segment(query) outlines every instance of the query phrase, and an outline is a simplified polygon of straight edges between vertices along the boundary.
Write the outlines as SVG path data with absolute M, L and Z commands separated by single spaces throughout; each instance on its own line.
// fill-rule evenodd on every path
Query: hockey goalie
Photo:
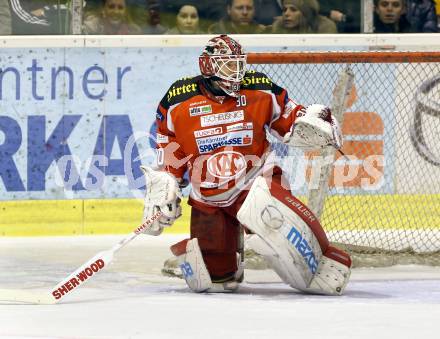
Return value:
M 342 295 L 350 276 L 351 259 L 348 254 L 330 245 L 325 233 L 318 220 L 305 205 L 291 194 L 280 167 L 269 160 L 270 146 L 266 136 L 266 130 L 289 146 L 309 150 L 332 146 L 339 149 L 343 144 L 339 125 L 328 107 L 316 104 L 305 107 L 290 99 L 286 90 L 272 82 L 266 74 L 246 70 L 246 55 L 238 42 L 225 34 L 209 39 L 199 59 L 200 75 L 175 81 L 159 104 L 156 115 L 157 126 L 158 168 L 142 168 L 146 177 L 146 192 L 144 218 L 148 218 L 160 210 L 163 214 L 145 233 L 157 236 L 181 215 L 180 201 L 182 188 L 189 183 L 183 176 L 188 173 L 191 189 L 189 200 L 191 207 L 190 238 L 175 244 L 171 248 L 189 288 L 195 292 L 226 292 L 236 290 L 243 279 L 243 232 L 247 233 L 247 246 L 263 256 L 271 267 L 287 285 L 304 292 L 328 295 Z

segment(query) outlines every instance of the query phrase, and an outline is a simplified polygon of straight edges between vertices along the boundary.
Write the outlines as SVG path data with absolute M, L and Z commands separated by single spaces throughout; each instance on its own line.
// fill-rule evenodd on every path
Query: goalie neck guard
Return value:
M 241 81 L 243 80 L 246 69 L 246 56 L 243 51 L 241 46 L 238 42 L 226 35 L 220 35 L 209 40 L 202 53 L 199 59 L 199 65 L 201 73 L 204 77 L 212 80 L 228 95 L 235 97 L 239 95 Z

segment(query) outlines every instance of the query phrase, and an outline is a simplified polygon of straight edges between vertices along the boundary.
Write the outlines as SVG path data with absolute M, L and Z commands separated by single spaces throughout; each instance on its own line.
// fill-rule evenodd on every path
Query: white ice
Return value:
M 94 277 L 57 305 L 25 305 L 0 303 L 0 338 L 204 338 L 208 339 L 249 338 L 306 338 L 369 339 L 390 338 L 440 338 L 440 267 L 406 266 L 377 269 L 355 269 L 345 295 L 341 297 L 330 297 L 303 295 L 284 285 L 271 271 L 247 271 L 245 281 L 238 292 L 231 294 L 194 294 L 188 290 L 183 280 L 161 276 L 162 262 L 171 256 L 169 245 L 182 239 L 184 235 L 163 235 L 159 237 L 140 236 L 118 253 L 112 266 Z M 111 247 L 123 236 L 90 236 L 78 237 L 0 238 L 0 288 L 42 291 L 48 290 L 100 251 Z

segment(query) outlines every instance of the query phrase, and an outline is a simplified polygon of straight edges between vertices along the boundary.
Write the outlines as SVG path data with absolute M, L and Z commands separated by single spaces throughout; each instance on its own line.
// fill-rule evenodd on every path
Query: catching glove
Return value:
M 145 229 L 143 233 L 151 235 L 160 235 L 162 232 L 164 227 L 169 227 L 173 224 L 175 220 L 181 216 L 181 208 L 180 204 L 182 195 L 176 178 L 168 172 L 154 170 L 148 167 L 140 166 L 145 176 L 146 182 L 146 193 L 144 201 L 144 220 L 149 218 L 159 211 L 163 213 L 161 217 L 153 222 L 151 226 Z
M 284 136 L 283 142 L 291 146 L 300 148 L 305 151 L 315 150 L 327 146 L 332 146 L 339 150 L 342 147 L 343 141 L 342 133 L 338 122 L 335 117 L 333 117 L 329 108 L 323 105 L 314 104 L 309 106 L 305 109 L 304 113 L 297 117 L 291 129 L 291 131 Z

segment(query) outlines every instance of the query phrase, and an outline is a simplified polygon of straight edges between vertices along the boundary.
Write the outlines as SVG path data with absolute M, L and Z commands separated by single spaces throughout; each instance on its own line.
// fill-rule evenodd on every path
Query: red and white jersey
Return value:
M 206 90 L 204 79 L 200 76 L 178 80 L 170 88 L 160 103 L 156 115 L 157 123 L 158 165 L 178 178 L 182 178 L 188 169 L 192 187 L 191 198 L 201 203 L 213 206 L 227 206 L 233 203 L 243 188 L 251 184 L 254 178 L 261 173 L 268 153 L 269 142 L 266 138 L 266 128 L 272 134 L 281 139 L 290 129 L 298 113 L 303 107 L 288 98 L 286 90 L 273 83 L 264 73 L 248 72 L 243 79 L 239 97 L 215 97 Z

